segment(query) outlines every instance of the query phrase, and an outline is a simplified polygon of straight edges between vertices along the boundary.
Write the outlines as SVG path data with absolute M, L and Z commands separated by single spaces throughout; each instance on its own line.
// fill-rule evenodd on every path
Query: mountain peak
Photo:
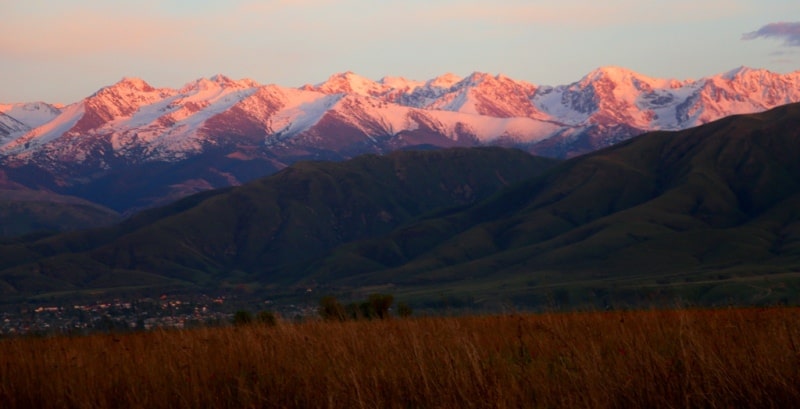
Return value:
M 428 81 L 427 85 L 429 86 L 443 88 L 449 88 L 463 79 L 459 76 L 449 72 Z
M 383 87 L 378 83 L 370 79 L 361 76 L 351 71 L 339 73 L 331 75 L 326 81 L 315 86 L 305 86 L 304 89 L 311 89 L 330 94 L 341 93 L 353 93 L 361 95 L 375 95 L 380 94 Z
M 346 81 L 351 83 L 356 82 L 366 82 L 371 83 L 375 81 L 369 79 L 349 70 L 344 72 L 332 74 L 328 79 L 329 82 L 340 81 Z
M 464 78 L 461 82 L 474 86 L 482 83 L 486 81 L 490 81 L 496 78 L 490 74 L 481 72 L 472 72 L 468 77 Z
M 251 79 L 247 78 L 236 80 L 222 74 L 216 74 L 209 78 L 211 81 L 216 83 L 224 87 L 249 88 L 256 87 L 260 85 L 255 81 Z
M 582 78 L 577 84 L 583 87 L 599 82 L 606 81 L 633 92 L 648 91 L 657 88 L 672 89 L 679 88 L 691 81 L 680 81 L 673 79 L 662 79 L 650 77 L 624 67 L 614 66 L 605 66 L 594 70 Z
M 747 76 L 756 75 L 760 75 L 771 74 L 771 72 L 767 70 L 763 69 L 756 69 L 749 67 L 745 66 L 741 66 L 726 72 L 721 75 L 721 77 L 727 80 L 732 80 L 738 78 L 742 78 Z
M 234 80 L 221 74 L 195 80 L 179 90 L 152 87 L 140 78 L 129 77 L 66 109 L 0 109 L 6 115 L 27 126 L 4 129 L 0 158 L 21 152 L 31 155 L 47 150 L 50 159 L 69 151 L 79 161 L 106 160 L 108 151 L 98 149 L 92 156 L 65 135 L 83 135 L 82 143 L 114 148 L 114 155 L 121 160 L 178 160 L 203 150 L 205 145 L 228 143 L 236 137 L 247 138 L 256 146 L 291 148 L 314 141 L 314 152 L 322 141 L 338 156 L 343 146 L 362 146 L 358 138 L 368 138 L 366 144 L 377 150 L 386 150 L 407 144 L 435 143 L 440 145 L 505 143 L 553 156 L 565 156 L 583 153 L 654 129 L 677 130 L 707 122 L 723 116 L 757 111 L 800 100 L 800 73 L 782 75 L 743 67 L 697 81 L 657 80 L 615 65 L 597 68 L 578 82 L 552 87 L 541 87 L 500 74 L 474 72 L 464 79 L 450 72 L 424 82 L 386 76 L 377 82 L 349 71 L 333 74 L 324 82 L 299 89 L 257 85 L 253 80 Z M 56 158 L 44 165 L 56 169 Z M 39 160 L 26 155 L 23 160 Z
M 229 77 L 228 77 L 222 74 L 216 74 L 208 78 L 212 81 L 221 84 L 228 84 L 236 82 Z
M 377 82 L 392 89 L 398 90 L 409 89 L 413 89 L 423 85 L 425 83 L 417 81 L 408 79 L 401 76 L 385 76 Z
M 182 93 L 188 92 L 192 90 L 204 90 L 218 87 L 221 85 L 218 82 L 208 78 L 203 77 L 195 80 L 191 82 L 186 84 L 180 91 Z
M 618 82 L 629 80 L 635 78 L 643 79 L 648 77 L 645 76 L 627 68 L 618 66 L 603 66 L 592 71 L 584 77 L 584 80 L 594 81 L 603 78 Z
M 142 79 L 137 77 L 123 77 L 121 80 L 111 86 L 105 87 L 100 91 L 109 89 L 122 90 L 126 90 L 148 92 L 155 90 L 156 89 Z
M 372 81 L 364 77 L 359 75 L 352 71 L 348 70 L 348 71 L 337 73 L 332 74 L 328 79 L 328 81 L 344 80 L 349 81 L 364 81 L 362 80 Z
M 203 77 L 186 84 L 180 90 L 181 93 L 185 93 L 194 90 L 207 90 L 223 88 L 236 88 L 241 89 L 258 87 L 260 84 L 250 79 L 234 80 L 222 74 L 217 74 L 207 78 Z
M 40 126 L 52 120 L 61 113 L 61 107 L 41 102 L 33 102 L 29 103 L 0 104 L 0 113 L 9 116 L 14 120 L 22 123 L 31 128 Z

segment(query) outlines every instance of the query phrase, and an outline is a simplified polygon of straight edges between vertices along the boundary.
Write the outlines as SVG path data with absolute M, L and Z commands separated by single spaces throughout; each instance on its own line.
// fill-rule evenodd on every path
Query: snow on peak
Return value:
M 449 88 L 462 80 L 462 78 L 454 74 L 450 73 L 446 73 L 429 81 L 425 85 L 431 87 L 444 88 Z
M 618 78 L 634 76 L 642 76 L 634 71 L 625 67 L 617 66 L 604 66 L 596 69 L 587 74 L 587 77 L 594 78 L 605 77 Z
M 417 88 L 424 85 L 424 82 L 416 81 L 407 79 L 403 77 L 385 76 L 378 82 L 381 84 L 391 89 L 395 90 L 412 91 Z
M 247 78 L 238 80 L 234 80 L 222 74 L 217 74 L 209 78 L 210 81 L 220 85 L 224 87 L 243 88 L 252 88 L 260 86 L 256 81 Z
M 148 158 L 180 158 L 202 149 L 205 144 L 215 144 L 216 135 L 255 135 L 269 143 L 288 143 L 296 134 L 325 139 L 337 121 L 344 121 L 369 137 L 391 135 L 425 128 L 453 137 L 451 126 L 467 126 L 479 140 L 488 141 L 501 136 L 531 141 L 559 132 L 578 132 L 596 126 L 608 130 L 608 137 L 617 140 L 631 135 L 610 135 L 617 129 L 647 130 L 658 129 L 682 129 L 735 113 L 755 112 L 790 102 L 800 102 L 800 71 L 785 75 L 743 67 L 697 81 L 651 78 L 622 67 L 609 66 L 596 69 L 577 82 L 553 87 L 541 87 L 505 76 L 474 72 L 465 78 L 450 73 L 422 82 L 387 76 L 376 82 L 349 71 L 332 75 L 323 83 L 296 88 L 284 88 L 274 85 L 262 86 L 250 79 L 235 80 L 220 74 L 187 83 L 182 89 L 154 88 L 141 79 L 127 77 L 78 103 L 62 108 L 45 104 L 22 104 L 0 105 L 0 112 L 9 118 L 0 121 L 0 156 L 41 149 L 69 149 L 77 141 L 104 137 L 118 155 L 144 155 Z M 415 119 L 424 117 L 432 121 L 427 125 Z
M 597 88 L 599 84 L 604 83 L 609 84 L 613 84 L 614 94 L 621 98 L 625 93 L 630 97 L 634 97 L 634 94 L 643 93 L 649 93 L 656 89 L 678 89 L 694 82 L 690 81 L 679 81 L 675 79 L 663 79 L 655 78 L 644 75 L 623 67 L 611 66 L 596 69 L 585 76 L 577 83 L 581 87 L 591 86 Z
M 203 77 L 191 82 L 186 84 L 185 86 L 178 91 L 182 94 L 189 93 L 196 91 L 214 90 L 222 88 L 222 84 L 217 81 L 207 78 Z
M 479 72 L 474 72 L 459 82 L 460 85 L 469 86 L 473 86 L 481 84 L 481 83 L 495 79 L 491 74 Z
M 140 78 L 134 77 L 123 77 L 120 81 L 109 87 L 105 87 L 99 91 L 108 90 L 124 90 L 146 92 L 151 92 L 155 90 L 152 86 Z
M 720 75 L 721 78 L 728 80 L 732 80 L 754 74 L 760 74 L 762 75 L 770 72 L 762 69 L 755 69 L 745 66 L 741 66 L 726 72 Z
M 222 74 L 216 74 L 211 77 L 210 78 L 211 81 L 222 84 L 230 84 L 235 82 L 235 81 L 228 77 Z
M 40 146 L 59 138 L 75 126 L 78 121 L 82 118 L 85 112 L 85 103 L 79 102 L 65 107 L 60 113 L 51 120 L 25 134 L 7 144 L 0 149 L 0 153 L 16 153 Z
M 504 118 L 517 117 L 527 117 L 541 119 L 545 119 L 546 115 L 541 114 L 531 103 L 531 99 L 535 93 L 536 87 L 531 84 L 520 81 L 516 81 L 502 75 L 494 76 L 488 73 L 474 72 L 451 87 L 443 94 L 426 106 L 430 108 L 480 115 Z
M 177 92 L 181 94 L 187 94 L 199 91 L 213 91 L 223 89 L 242 89 L 255 88 L 260 86 L 258 83 L 250 79 L 234 80 L 222 74 L 217 74 L 208 78 L 200 78 L 186 84 Z
M 110 86 L 102 88 L 84 101 L 88 104 L 96 107 L 113 105 L 122 108 L 124 112 L 131 108 L 163 98 L 170 91 L 162 89 L 156 89 L 140 78 L 126 77 L 120 81 Z M 114 117 L 119 113 L 110 112 Z
M 592 83 L 603 80 L 610 81 L 617 84 L 627 83 L 628 84 L 646 84 L 652 87 L 656 83 L 665 81 L 663 80 L 659 80 L 640 74 L 627 68 L 615 66 L 606 66 L 594 70 L 585 76 L 580 82 L 581 84 Z
M 94 94 L 79 103 L 84 106 L 84 110 L 80 112 L 82 116 L 75 124 L 74 129 L 70 129 L 71 132 L 82 134 L 122 117 L 127 117 L 133 114 L 141 107 L 161 100 L 174 91 L 163 89 L 156 89 L 141 79 L 133 77 L 126 77 L 115 84 L 101 89 Z
M 61 113 L 61 108 L 42 102 L 33 102 L 30 103 L 0 104 L 0 112 L 22 123 L 31 128 L 34 128 L 42 125 L 53 119 Z
M 713 76 L 704 78 L 705 81 L 735 83 L 746 84 L 750 87 L 766 87 L 783 86 L 789 83 L 793 83 L 800 79 L 800 71 L 796 71 L 791 73 L 783 74 L 773 72 L 766 69 L 758 69 L 742 66 L 735 69 Z
M 310 89 L 329 94 L 342 93 L 364 95 L 378 95 L 387 91 L 386 87 L 372 80 L 356 74 L 351 71 L 346 71 L 348 72 L 333 74 L 324 82 L 312 87 L 306 86 L 305 89 Z

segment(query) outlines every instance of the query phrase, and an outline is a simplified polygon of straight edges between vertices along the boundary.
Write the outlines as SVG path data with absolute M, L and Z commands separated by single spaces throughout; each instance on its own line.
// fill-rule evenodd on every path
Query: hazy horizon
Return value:
M 155 86 L 177 88 L 192 80 L 217 74 L 288 86 L 319 83 L 335 73 L 349 71 L 376 80 L 384 76 L 400 76 L 416 80 L 426 80 L 450 72 L 463 77 L 474 71 L 502 74 L 539 85 L 558 85 L 573 82 L 600 66 L 621 66 L 654 78 L 697 79 L 744 66 L 786 73 L 800 69 L 800 23 L 786 22 L 786 16 L 800 16 L 800 4 L 783 0 L 757 1 L 676 1 L 655 6 L 632 0 L 614 0 L 603 4 L 580 0 L 526 2 L 519 0 L 493 1 L 385 2 L 314 0 L 289 1 L 213 0 L 189 2 L 181 0 L 102 3 L 98 0 L 71 0 L 55 3 L 37 0 L 26 2 L 10 2 L 0 5 L 6 23 L 0 27 L 0 52 L 3 56 L 0 103 L 40 101 L 69 104 L 125 77 L 138 77 Z

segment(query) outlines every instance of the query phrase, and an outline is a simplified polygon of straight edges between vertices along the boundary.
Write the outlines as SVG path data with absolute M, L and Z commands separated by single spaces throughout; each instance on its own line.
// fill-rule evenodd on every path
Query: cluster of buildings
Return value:
M 17 305 L 0 311 L 0 336 L 18 335 L 81 334 L 102 331 L 133 331 L 169 328 L 179 329 L 206 326 L 231 325 L 235 311 L 243 310 L 253 313 L 262 310 L 273 310 L 271 301 L 245 301 L 219 296 L 215 297 L 203 295 L 183 296 L 171 296 L 163 295 L 158 298 L 143 298 L 132 301 L 116 299 L 109 301 L 97 301 L 90 303 L 78 303 L 67 306 L 59 305 Z M 309 306 L 300 306 L 292 304 L 280 308 L 276 313 L 284 319 L 298 319 L 316 314 L 316 308 Z

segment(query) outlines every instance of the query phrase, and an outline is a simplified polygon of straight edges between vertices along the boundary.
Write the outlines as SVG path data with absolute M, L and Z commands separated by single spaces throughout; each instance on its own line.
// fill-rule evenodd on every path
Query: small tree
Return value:
M 412 315 L 413 311 L 411 307 L 407 304 L 404 302 L 400 302 L 397 307 L 398 315 L 401 317 L 406 318 Z
M 276 314 L 270 311 L 262 311 L 258 313 L 257 318 L 259 322 L 265 325 L 270 326 L 275 326 L 278 324 L 278 320 Z
M 351 302 L 345 306 L 346 314 L 348 318 L 354 320 L 358 320 L 364 318 L 364 316 L 360 304 L 355 302 Z
M 339 301 L 333 296 L 325 296 L 320 300 L 320 304 L 318 310 L 319 315 L 326 321 L 345 321 L 347 317 L 345 309 Z
M 237 310 L 234 314 L 233 321 L 234 325 L 238 326 L 245 325 L 249 324 L 253 322 L 253 315 L 249 311 L 243 310 Z
M 368 304 L 373 315 L 374 316 L 380 319 L 385 319 L 389 318 L 389 309 L 395 298 L 391 295 L 383 294 L 371 294 L 368 299 Z
M 373 305 L 368 301 L 364 301 L 360 303 L 359 302 L 358 306 L 361 317 L 370 320 L 377 317 L 377 313 L 376 312 Z

